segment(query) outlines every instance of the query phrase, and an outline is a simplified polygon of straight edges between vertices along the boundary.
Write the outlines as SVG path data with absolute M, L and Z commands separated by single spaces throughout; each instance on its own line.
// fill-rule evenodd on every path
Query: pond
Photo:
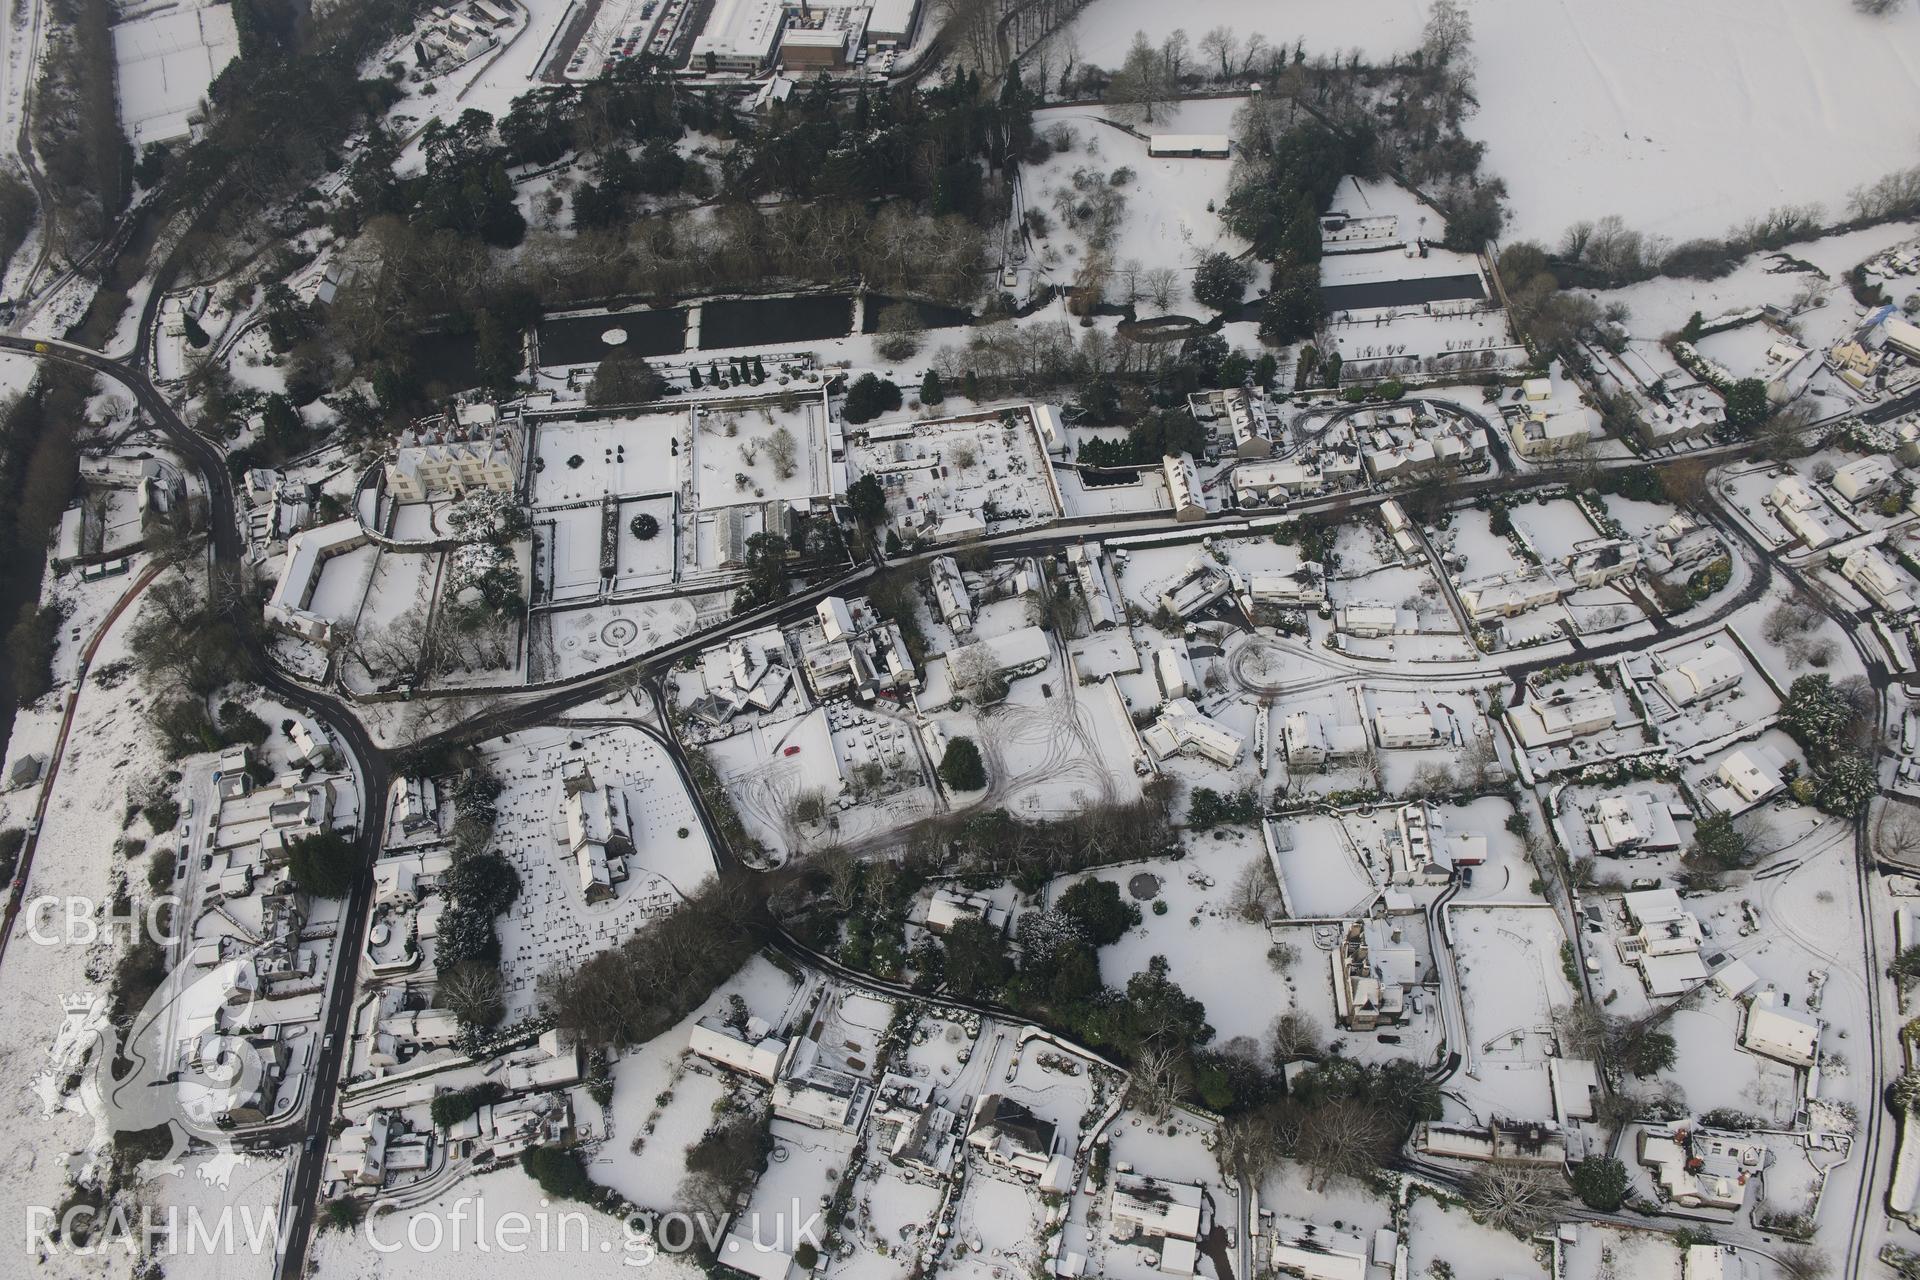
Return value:
M 700 328 L 700 350 L 710 350 L 750 346 L 765 346 L 842 337 L 852 332 L 853 299 L 846 295 L 803 295 L 791 297 L 719 301 L 703 304 Z
M 602 315 L 550 317 L 541 321 L 537 331 L 540 362 L 545 366 L 595 364 L 615 349 L 625 350 L 646 358 L 677 355 L 684 349 L 687 310 L 683 308 L 626 310 Z M 610 333 L 625 334 L 624 342 L 611 343 L 606 340 Z
M 962 308 L 909 299 L 903 300 L 868 294 L 864 313 L 862 331 L 869 334 L 877 332 L 883 311 L 898 304 L 912 308 L 921 328 L 929 329 L 967 326 L 975 322 L 972 313 Z
M 1328 313 L 1346 311 L 1419 305 L 1424 303 L 1485 298 L 1485 290 L 1478 275 L 1469 273 L 1444 276 L 1388 281 L 1376 281 L 1323 287 L 1320 291 Z

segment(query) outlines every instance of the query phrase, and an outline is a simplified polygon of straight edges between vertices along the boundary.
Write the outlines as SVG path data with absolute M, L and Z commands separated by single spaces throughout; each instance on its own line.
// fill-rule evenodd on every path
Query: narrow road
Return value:
M 302 1275 L 315 1218 L 329 1122 L 333 1114 L 363 936 L 372 899 L 372 867 L 383 841 L 388 788 L 392 777 L 388 758 L 341 700 L 309 690 L 280 673 L 263 647 L 249 653 L 249 675 L 274 699 L 309 712 L 333 734 L 353 760 L 364 797 L 356 845 L 363 862 L 341 919 L 323 1030 L 323 1048 L 313 1068 L 315 1076 L 287 1212 L 292 1214 L 278 1275 L 285 1278 Z M 121 362 L 77 344 L 0 335 L 0 347 L 85 368 L 123 385 L 200 477 L 208 496 L 209 539 L 215 564 L 209 587 L 216 594 L 227 587 L 224 571 L 240 571 L 244 546 L 230 474 L 222 450 L 187 426 L 141 368 L 163 290 L 155 288 L 142 314 L 140 350 L 132 362 Z
M 29 878 L 42 824 L 47 813 L 79 701 L 91 663 L 101 643 L 121 614 L 166 567 L 157 561 L 148 566 L 118 599 L 91 636 L 81 654 L 70 691 L 64 695 L 65 704 L 56 743 L 50 755 L 48 767 L 9 890 L 3 916 L 0 920 L 0 963 L 4 962 L 5 954 Z

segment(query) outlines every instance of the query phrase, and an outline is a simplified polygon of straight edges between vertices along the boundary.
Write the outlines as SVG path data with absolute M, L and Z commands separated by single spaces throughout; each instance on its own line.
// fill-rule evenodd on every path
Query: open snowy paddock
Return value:
M 1570 223 L 1619 213 L 1630 225 L 1677 239 L 1724 233 L 1729 225 L 1781 205 L 1819 202 L 1838 217 L 1847 190 L 1914 163 L 1912 131 L 1903 124 L 1920 112 L 1920 13 L 1905 5 L 1883 20 L 1858 14 L 1847 0 L 1705 0 L 1679 8 L 1659 0 L 1624 0 L 1605 6 L 1542 4 L 1535 0 L 1470 0 L 1480 110 L 1466 122 L 1468 136 L 1487 143 L 1485 169 L 1508 184 L 1514 219 L 1507 236 L 1554 241 Z M 1176 27 L 1195 39 L 1221 23 L 1279 46 L 1302 40 L 1308 58 L 1358 49 L 1375 60 L 1419 46 L 1426 0 L 1302 0 L 1277 9 L 1258 0 L 1221 0 L 1201 12 L 1148 0 L 1099 0 L 1053 41 L 1056 67 L 1069 49 L 1082 61 L 1118 68 L 1137 29 L 1157 44 Z
M 1228 232 L 1216 211 L 1226 198 L 1232 164 L 1224 159 L 1149 156 L 1147 143 L 1111 123 L 1098 109 L 1062 107 L 1034 113 L 1035 133 L 1072 141 L 1041 165 L 1022 168 L 1021 199 L 1026 210 L 1039 210 L 1047 221 L 1047 235 L 1033 238 L 1034 264 L 1056 284 L 1074 284 L 1095 256 L 1110 264 L 1106 296 L 1120 302 L 1131 292 L 1144 299 L 1143 316 L 1173 313 L 1196 306 L 1187 295 L 1192 271 L 1205 254 L 1217 251 L 1237 255 L 1249 247 Z M 1142 133 L 1227 132 L 1237 99 L 1183 104 L 1165 119 L 1139 126 Z M 1140 271 L 1167 268 L 1179 273 L 1168 307 L 1161 307 L 1139 280 Z

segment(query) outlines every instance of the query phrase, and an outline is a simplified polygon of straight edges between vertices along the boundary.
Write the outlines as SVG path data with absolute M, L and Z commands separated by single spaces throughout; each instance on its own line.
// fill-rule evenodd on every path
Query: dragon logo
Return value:
M 37 1075 L 34 1086 L 48 1114 L 63 1110 L 90 1115 L 95 1129 L 88 1147 L 71 1158 L 78 1176 L 88 1176 L 110 1153 L 115 1134 L 169 1129 L 169 1149 L 163 1157 L 140 1161 L 134 1175 L 142 1180 L 184 1172 L 183 1156 L 197 1143 L 213 1151 L 195 1170 L 201 1179 L 224 1190 L 248 1158 L 235 1144 L 237 1124 L 272 1113 L 274 1084 L 265 1056 L 245 1032 L 254 1025 L 256 971 L 250 956 L 241 956 L 201 973 L 185 962 L 171 970 L 121 1037 L 109 1016 L 105 996 L 65 996 L 63 1024 L 49 1052 L 55 1066 Z

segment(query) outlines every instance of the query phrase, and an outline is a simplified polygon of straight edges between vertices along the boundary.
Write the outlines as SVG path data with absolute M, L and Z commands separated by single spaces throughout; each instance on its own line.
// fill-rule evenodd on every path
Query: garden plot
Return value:
M 1523 837 L 1512 832 L 1506 825 L 1515 812 L 1513 804 L 1502 796 L 1481 796 L 1462 805 L 1432 804 L 1428 809 L 1430 838 L 1438 844 L 1454 836 L 1481 836 L 1486 840 L 1485 861 L 1472 870 L 1472 882 L 1460 888 L 1454 901 L 1465 903 L 1531 903 L 1537 899 L 1531 885 L 1537 873 L 1527 854 Z
M 1206 253 L 1217 251 L 1237 255 L 1249 247 L 1226 230 L 1217 210 L 1225 201 L 1233 165 L 1225 160 L 1149 156 L 1146 143 L 1118 129 L 1085 108 L 1039 110 L 1033 115 L 1036 134 L 1071 137 L 1071 145 L 1040 165 L 1023 168 L 1021 185 L 1026 210 L 1040 210 L 1046 218 L 1047 234 L 1032 241 L 1040 269 L 1063 282 L 1077 277 L 1091 257 L 1103 252 L 1114 265 L 1129 273 L 1166 267 L 1180 274 L 1164 305 L 1146 289 L 1153 315 L 1186 306 L 1190 273 Z M 1157 122 L 1142 132 L 1180 132 Z M 1207 132 L 1226 132 L 1224 122 Z M 1222 108 L 1206 104 L 1216 116 Z
M 1310 691 L 1284 693 L 1269 713 L 1270 761 L 1268 776 L 1277 782 L 1283 791 L 1297 798 L 1311 794 L 1324 795 L 1335 791 L 1369 789 L 1375 785 L 1374 754 L 1370 748 L 1366 753 L 1349 758 L 1331 758 L 1318 764 L 1291 765 L 1288 761 L 1283 730 L 1288 717 L 1298 712 L 1316 717 L 1329 726 L 1345 726 L 1355 728 L 1372 740 L 1357 684 L 1349 677 L 1337 676 Z
M 1562 947 L 1566 941 L 1554 911 L 1544 907 L 1454 905 L 1447 908 L 1460 996 L 1466 1019 L 1463 1072 L 1453 1078 L 1454 1089 L 1475 1113 L 1543 1119 L 1554 1114 L 1546 1060 L 1554 1043 L 1553 1012 L 1571 1003 L 1574 994 L 1563 966 Z
M 1108 631 L 1095 633 L 1073 639 L 1067 645 L 1074 674 L 1083 682 L 1110 675 L 1142 675 L 1144 644 L 1136 641 L 1134 628 L 1123 625 Z
M 1215 546 L 1233 568 L 1243 574 L 1276 574 L 1289 575 L 1299 570 L 1303 562 L 1301 550 L 1298 545 L 1276 542 L 1271 536 L 1228 539 L 1216 541 Z
M 515 1014 L 533 1007 L 537 977 L 552 969 L 574 967 L 593 954 L 620 944 L 639 926 L 671 909 L 715 873 L 714 853 L 667 749 L 635 727 L 584 729 L 561 726 L 524 731 L 511 741 L 486 744 L 488 767 L 506 785 L 499 799 L 495 837 L 521 877 L 522 894 L 498 924 L 508 1009 Z M 628 875 L 612 899 L 589 905 L 583 896 L 581 872 L 568 851 L 562 783 L 562 767 L 575 759 L 586 761 L 597 785 L 621 788 L 630 810 L 633 853 L 626 858 Z
M 1601 536 L 1578 504 L 1567 498 L 1555 498 L 1540 502 L 1517 503 L 1509 508 L 1509 518 L 1519 536 L 1543 561 L 1562 561 L 1572 556 L 1577 545 Z
M 1391 810 L 1368 813 L 1348 812 L 1337 814 L 1305 813 L 1268 820 L 1278 866 L 1294 919 L 1347 919 L 1363 914 L 1392 874 L 1387 840 L 1393 829 Z
M 692 478 L 695 508 L 703 510 L 758 501 L 801 500 L 832 493 L 825 405 L 819 399 L 790 396 L 791 409 L 774 399 L 693 406 L 689 472 Z
M 1447 526 L 1435 538 L 1436 548 L 1440 550 L 1450 569 L 1460 581 L 1470 581 L 1500 574 L 1519 573 L 1531 568 L 1515 551 L 1509 538 L 1491 531 L 1489 511 L 1468 507 L 1453 512 Z
M 1763 673 L 1757 670 L 1734 639 L 1724 631 L 1655 652 L 1651 659 L 1629 660 L 1628 670 L 1641 680 L 1639 693 L 1665 744 L 1683 754 L 1746 734 L 1773 721 L 1779 714 L 1781 701 Z M 1677 688 L 1682 698 L 1693 686 L 1681 679 L 1682 671 L 1709 652 L 1728 655 L 1740 664 L 1740 679 L 1731 687 L 1689 704 L 1679 703 L 1668 689 Z M 1670 672 L 1676 678 L 1663 685 L 1659 675 Z
M 1244 1035 L 1260 1040 L 1274 1018 L 1295 1008 L 1292 991 L 1296 983 L 1323 980 L 1307 958 L 1285 970 L 1270 961 L 1271 941 L 1263 920 L 1248 920 L 1236 908 L 1237 887 L 1250 867 L 1260 877 L 1258 884 L 1271 886 L 1271 868 L 1258 833 L 1248 828 L 1223 828 L 1189 840 L 1185 859 L 1101 870 L 1094 876 L 1117 884 L 1124 898 L 1141 908 L 1143 923 L 1116 943 L 1100 950 L 1102 981 L 1119 990 L 1156 955 L 1167 956 L 1173 980 L 1204 1005 L 1217 1042 Z M 1082 876 L 1055 882 L 1060 891 Z
M 1678 515 L 1677 508 L 1665 503 L 1644 501 L 1608 494 L 1592 496 L 1592 500 L 1602 503 L 1608 516 L 1621 526 L 1624 537 L 1638 542 L 1646 540 L 1658 529 Z
M 1703 336 L 1693 345 L 1702 357 L 1714 363 L 1737 379 L 1752 377 L 1768 380 L 1783 367 L 1768 356 L 1769 348 L 1781 342 L 1793 343 L 1797 341 L 1792 335 L 1782 333 L 1761 320 Z
M 1804 344 L 1825 349 L 1857 327 L 1868 313 L 1853 298 L 1843 276 L 1859 262 L 1912 237 L 1915 223 L 1897 222 L 1794 244 L 1790 253 L 1766 251 L 1750 256 L 1729 274 L 1712 281 L 1660 278 L 1606 293 L 1605 300 L 1621 302 L 1630 309 L 1634 330 L 1647 333 L 1674 332 L 1684 327 L 1695 310 L 1708 318 L 1770 304 L 1792 314 Z M 1811 310 L 1795 303 L 1803 290 L 1812 290 L 1815 302 Z M 1801 264 L 1811 265 L 1816 271 L 1807 272 Z
M 626 501 L 620 504 L 617 522 L 619 532 L 616 552 L 617 560 L 613 591 L 622 592 L 671 583 L 676 575 L 676 541 L 675 502 L 670 496 Z M 633 524 L 643 517 L 651 519 L 656 532 L 644 539 L 633 533 Z
M 535 615 L 536 638 L 539 651 L 531 661 L 533 679 L 551 679 L 583 674 L 648 653 L 726 616 L 730 593 L 714 593 L 550 611 Z
M 675 489 L 682 479 L 681 462 L 689 447 L 689 425 L 684 412 L 660 412 L 626 418 L 562 419 L 541 421 L 534 429 L 534 457 L 530 504 L 537 508 L 569 503 L 595 501 L 609 495 L 656 494 Z
M 1394 608 L 1411 621 L 1420 633 L 1458 633 L 1459 629 L 1444 592 L 1431 570 L 1424 562 L 1401 565 L 1391 565 L 1357 576 L 1343 575 L 1326 583 L 1329 605 L 1382 606 Z M 1348 637 L 1357 641 L 1363 637 Z
M 1120 1112 L 1108 1130 L 1111 1169 L 1131 1167 L 1136 1173 L 1168 1183 L 1185 1183 L 1199 1187 L 1201 1194 L 1200 1228 L 1203 1257 L 1210 1248 L 1233 1257 L 1224 1240 L 1224 1232 L 1241 1218 L 1238 1186 L 1222 1179 L 1210 1149 L 1213 1123 L 1192 1119 L 1177 1109 L 1166 1123 L 1156 1123 L 1129 1109 Z M 1112 1241 L 1109 1235 L 1108 1196 L 1097 1189 L 1092 1195 L 1075 1197 L 1067 1236 L 1072 1247 L 1085 1243 L 1089 1273 L 1120 1280 L 1157 1280 L 1161 1275 L 1158 1248 L 1152 1243 Z M 1103 1220 L 1089 1224 L 1087 1216 L 1097 1209 Z M 1204 1261 L 1202 1274 L 1218 1273 Z
M 549 598 L 557 601 L 588 599 L 599 595 L 602 582 L 601 544 L 603 523 L 602 508 L 597 504 L 542 511 L 535 518 L 536 545 L 535 568 L 545 577 Z
M 1652 805 L 1677 813 L 1690 812 L 1690 806 L 1677 783 L 1656 778 L 1628 779 L 1616 784 L 1573 783 L 1558 794 L 1556 820 L 1560 843 L 1571 861 L 1595 857 L 1594 874 L 1601 887 L 1621 888 L 1636 878 L 1673 880 L 1683 872 L 1682 852 L 1692 845 L 1693 819 L 1674 817 L 1677 849 L 1653 852 L 1637 849 L 1626 852 L 1601 854 L 1596 849 L 1591 828 L 1598 818 L 1597 806 L 1602 799 L 1646 796 Z
M 1547 1246 L 1517 1239 L 1513 1234 L 1476 1223 L 1465 1208 L 1447 1204 L 1423 1194 L 1411 1195 L 1405 1237 L 1409 1250 L 1409 1276 L 1434 1277 L 1436 1264 L 1444 1263 L 1454 1280 L 1517 1280 L 1534 1277 L 1544 1280 L 1551 1273 L 1540 1253 Z
M 1736 816 L 1752 810 L 1741 808 L 1738 794 L 1718 779 L 1720 765 L 1739 750 L 1755 756 L 1754 746 L 1769 748 L 1791 767 L 1798 762 L 1802 773 L 1807 772 L 1800 750 L 1791 737 L 1779 728 L 1768 728 L 1749 743 L 1729 744 L 1691 761 L 1682 762 L 1682 775 L 1691 794 L 1697 797 L 1709 794 Z M 1762 805 L 1775 803 L 1767 799 Z
M 1636 1280 L 1683 1280 L 1684 1249 L 1673 1237 L 1651 1229 L 1640 1230 L 1593 1223 L 1580 1224 L 1571 1242 L 1562 1245 L 1563 1273 L 1567 1280 L 1605 1280 L 1609 1277 L 1632 1277 Z
M 1182 577 L 1187 565 L 1197 557 L 1207 555 L 1206 549 L 1199 540 L 1184 543 L 1126 547 L 1127 559 L 1124 567 L 1115 564 L 1114 580 L 1127 603 L 1138 607 L 1148 615 L 1160 609 L 1160 596 Z
M 1304 1165 L 1290 1159 L 1273 1160 L 1271 1169 L 1259 1180 L 1258 1203 L 1263 1207 L 1328 1226 L 1341 1223 L 1338 1229 L 1353 1232 L 1370 1243 L 1375 1232 L 1393 1227 L 1392 1202 L 1361 1182 L 1334 1179 L 1322 1187 Z
M 148 12 L 110 28 L 118 83 L 119 118 L 135 150 L 154 144 L 173 142 L 190 136 L 190 119 L 199 110 L 211 84 L 241 50 L 233 8 L 226 3 Z
M 1346 520 L 1337 526 L 1328 571 L 1330 575 L 1337 573 L 1343 577 L 1364 576 L 1385 567 L 1401 565 L 1402 560 L 1381 523 L 1372 519 Z
M 1506 369 L 1525 362 L 1525 349 L 1513 341 L 1503 313 L 1496 311 L 1478 311 L 1449 315 L 1414 314 L 1389 317 L 1386 313 L 1330 323 L 1324 333 L 1349 367 L 1363 374 L 1370 368 L 1368 361 L 1383 361 L 1390 356 L 1403 371 L 1409 366 L 1399 362 L 1416 358 L 1449 362 L 1439 367 L 1462 368 L 1468 363 L 1479 369 Z
M 1730 468 L 1718 474 L 1717 481 L 1722 493 L 1757 535 L 1772 549 L 1779 550 L 1791 546 L 1798 551 L 1797 535 L 1778 518 L 1769 499 L 1778 479 L 1790 473 L 1789 467 L 1763 467 Z M 1820 520 L 1838 537 L 1846 535 L 1852 529 L 1830 505 L 1825 495 L 1811 484 L 1807 487 L 1816 501 L 1809 513 Z
M 1171 511 L 1172 503 L 1164 471 L 1158 468 L 1141 471 L 1135 480 L 1127 483 L 1092 486 L 1086 483 L 1084 474 L 1079 469 L 1063 469 L 1057 472 L 1064 514 L 1070 517 L 1102 516 Z
M 666 1212 L 676 1206 L 686 1172 L 685 1156 L 714 1122 L 716 1111 L 739 1085 L 739 1079 L 687 1055 L 686 1045 L 693 1019 L 689 1019 L 623 1059 L 614 1067 L 614 1102 L 604 1124 L 606 1141 L 587 1163 L 589 1175 L 642 1207 Z
M 736 1254 L 754 1249 L 753 1232 L 757 1224 L 764 1247 L 777 1250 L 783 1224 L 790 1237 L 783 1242 L 788 1250 L 794 1243 L 789 1234 L 797 1228 L 796 1215 L 803 1220 L 817 1207 L 826 1205 L 842 1182 L 855 1176 L 850 1164 L 858 1138 L 853 1134 L 831 1129 L 822 1129 L 777 1117 L 770 1122 L 771 1147 L 766 1168 L 750 1191 L 750 1198 L 733 1222 L 733 1235 L 721 1249 Z M 766 1267 L 765 1274 L 775 1277 L 787 1273 L 778 1258 L 755 1259 L 748 1256 L 741 1267 Z
M 1793 1067 L 1748 1052 L 1739 1045 L 1743 1013 L 1740 1003 L 1713 993 L 1710 987 L 1693 1002 L 1674 1011 L 1661 1026 L 1675 1039 L 1677 1064 L 1667 1077 L 1675 1079 L 1684 1093 L 1687 1109 L 1696 1114 L 1725 1108 L 1761 1118 L 1767 1128 L 1791 1128 L 1802 1099 Z
M 869 1160 L 864 1164 L 854 1189 L 848 1220 L 842 1227 L 843 1251 L 850 1248 L 852 1255 L 835 1262 L 833 1274 L 841 1280 L 894 1280 L 910 1272 L 926 1242 L 945 1195 L 942 1184 L 917 1171 L 894 1165 L 891 1161 Z
M 939 1267 L 941 1274 L 978 1280 L 1003 1280 L 1010 1274 L 1044 1274 L 1049 1260 L 1039 1243 L 1046 1212 L 1037 1190 L 998 1168 L 976 1163 L 957 1197 L 952 1236 Z
M 357 605 L 364 624 L 389 623 L 411 609 L 427 607 L 435 590 L 444 557 L 443 553 L 411 553 L 381 550 L 374 564 L 363 606 Z M 328 572 L 345 557 L 340 557 L 327 563 Z M 345 616 L 350 621 L 354 615 L 350 610 Z
M 644 1272 L 668 1280 L 702 1280 L 704 1273 L 689 1254 L 669 1254 L 635 1235 L 624 1222 L 583 1205 L 555 1204 L 515 1162 L 504 1167 L 444 1183 L 434 1198 L 390 1214 L 373 1217 L 357 1230 L 315 1231 L 312 1248 L 314 1270 L 342 1280 L 385 1280 L 399 1273 L 416 1280 L 519 1280 L 530 1271 L 528 1257 L 542 1227 L 548 1231 L 566 1276 L 599 1280 L 632 1277 L 645 1259 Z M 522 1234 L 509 1224 L 515 1220 L 534 1228 Z
M 1610 584 L 1601 587 L 1569 593 L 1563 600 L 1559 612 L 1564 615 L 1573 630 L 1583 636 L 1616 635 L 1626 628 L 1640 626 L 1640 634 L 1650 636 L 1655 634 L 1639 597 L 1617 586 Z
M 848 450 L 853 474 L 877 476 L 885 491 L 893 524 L 932 541 L 949 541 L 989 533 L 1049 523 L 1062 516 L 1062 500 L 1038 425 L 1029 409 L 1009 407 L 996 415 L 889 424 L 857 437 Z
M 685 1152 L 714 1123 L 714 1106 L 740 1086 L 741 1079 L 687 1054 L 687 1043 L 692 1026 L 703 1016 L 728 1014 L 732 997 L 740 996 L 751 1016 L 761 1018 L 777 1031 L 787 1027 L 813 987 L 798 981 L 760 955 L 755 957 L 686 1019 L 644 1045 L 629 1051 L 614 1064 L 614 1099 L 602 1125 L 604 1141 L 588 1164 L 589 1174 L 643 1207 L 667 1211 L 679 1205 Z

